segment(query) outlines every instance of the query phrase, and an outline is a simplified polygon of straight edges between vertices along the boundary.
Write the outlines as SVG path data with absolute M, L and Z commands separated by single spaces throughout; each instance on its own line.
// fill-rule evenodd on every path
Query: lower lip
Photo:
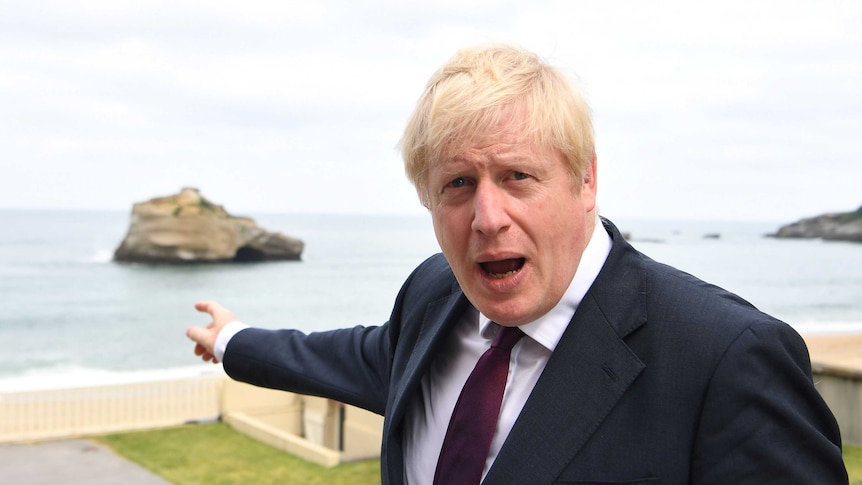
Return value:
M 516 288 L 524 278 L 527 267 L 526 264 L 516 272 L 510 275 L 500 278 L 490 275 L 479 266 L 477 267 L 477 271 L 484 286 L 494 292 L 510 292 Z

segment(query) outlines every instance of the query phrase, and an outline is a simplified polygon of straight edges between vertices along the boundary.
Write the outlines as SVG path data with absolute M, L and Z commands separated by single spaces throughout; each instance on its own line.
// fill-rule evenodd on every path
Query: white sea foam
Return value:
M 89 263 L 107 263 L 112 261 L 113 257 L 113 251 L 110 249 L 97 249 L 83 261 Z
M 207 376 L 218 376 L 225 375 L 221 365 L 201 364 L 197 365 L 165 369 L 155 369 L 123 372 L 79 367 L 69 367 L 61 369 L 41 369 L 28 371 L 21 375 L 0 380 L 0 393 L 90 387 L 167 380 L 171 380 Z
M 862 333 L 862 322 L 853 321 L 841 322 L 808 321 L 792 324 L 793 328 L 803 336 L 828 335 L 845 335 L 858 334 Z

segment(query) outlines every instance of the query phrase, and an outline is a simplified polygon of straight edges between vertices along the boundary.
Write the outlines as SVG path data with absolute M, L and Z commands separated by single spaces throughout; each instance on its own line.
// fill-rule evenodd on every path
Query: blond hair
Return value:
M 524 121 L 520 129 L 525 139 L 542 147 L 549 147 L 560 151 L 567 163 L 578 188 L 586 175 L 594 153 L 594 135 L 588 106 L 582 97 L 561 72 L 531 52 L 504 45 L 486 45 L 461 50 L 430 78 L 405 129 L 400 145 L 407 175 L 415 187 L 423 205 L 431 207 L 427 176 L 430 166 L 478 142 L 494 136 L 501 127 L 501 120 L 509 114 L 518 113 Z

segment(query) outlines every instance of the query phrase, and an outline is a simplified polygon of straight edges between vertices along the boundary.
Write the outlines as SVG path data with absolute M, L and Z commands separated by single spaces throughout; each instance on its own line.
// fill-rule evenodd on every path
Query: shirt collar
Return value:
M 534 321 L 520 326 L 524 333 L 549 350 L 553 352 L 584 296 L 598 275 L 606 260 L 613 243 L 597 215 L 593 233 L 585 249 L 573 279 L 560 301 L 546 314 Z M 482 338 L 491 339 L 495 333 L 492 329 L 493 325 L 489 318 L 479 312 L 479 331 Z

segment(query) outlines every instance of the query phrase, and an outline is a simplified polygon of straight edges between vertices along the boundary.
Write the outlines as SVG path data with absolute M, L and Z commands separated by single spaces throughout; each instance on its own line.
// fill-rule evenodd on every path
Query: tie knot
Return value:
M 492 342 L 491 347 L 494 348 L 500 348 L 509 352 L 514 346 L 525 334 L 517 327 L 510 327 L 500 326 Z

